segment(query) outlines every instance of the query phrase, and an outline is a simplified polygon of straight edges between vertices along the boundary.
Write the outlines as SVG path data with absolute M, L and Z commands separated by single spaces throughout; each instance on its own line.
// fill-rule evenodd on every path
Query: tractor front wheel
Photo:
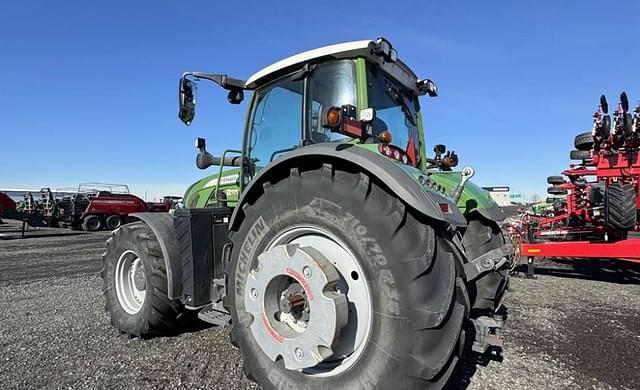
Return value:
M 181 304 L 168 298 L 166 270 L 160 245 L 152 230 L 143 222 L 136 222 L 121 227 L 113 232 L 107 243 L 106 251 L 103 255 L 103 267 L 101 273 L 103 284 L 103 293 L 106 303 L 105 308 L 110 317 L 111 322 L 119 331 L 133 337 L 141 337 L 158 336 L 177 333 L 186 320 L 187 312 Z
M 231 341 L 243 352 L 246 374 L 265 389 L 306 388 L 328 389 L 349 388 L 421 389 L 443 388 L 462 354 L 464 338 L 463 326 L 469 311 L 466 289 L 460 273 L 461 255 L 446 234 L 430 221 L 416 214 L 390 193 L 364 173 L 344 171 L 325 164 L 318 167 L 304 169 L 292 168 L 289 176 L 263 185 L 263 193 L 251 200 L 242 208 L 243 219 L 238 229 L 230 235 L 233 246 L 230 262 L 225 270 L 230 288 L 224 302 L 232 317 Z

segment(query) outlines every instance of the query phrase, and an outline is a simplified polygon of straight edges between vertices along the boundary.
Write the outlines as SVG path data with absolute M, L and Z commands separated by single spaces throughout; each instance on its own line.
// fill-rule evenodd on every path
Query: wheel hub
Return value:
M 317 365 L 333 354 L 334 343 L 338 341 L 341 329 L 348 323 L 348 308 L 346 296 L 337 289 L 339 274 L 333 266 L 322 254 L 311 247 L 300 247 L 292 243 L 291 245 L 278 245 L 259 255 L 257 268 L 250 272 L 245 289 L 245 304 L 247 311 L 254 316 L 250 329 L 256 341 L 268 357 L 274 361 L 281 356 L 286 369 L 299 370 Z

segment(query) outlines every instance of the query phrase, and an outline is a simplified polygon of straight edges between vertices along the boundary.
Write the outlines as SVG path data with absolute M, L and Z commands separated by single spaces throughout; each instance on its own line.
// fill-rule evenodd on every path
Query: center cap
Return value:
M 315 366 L 333 354 L 333 347 L 337 342 L 341 329 L 346 325 L 348 318 L 348 308 L 346 296 L 336 288 L 340 276 L 329 260 L 312 247 L 300 247 L 296 245 L 278 245 L 258 256 L 258 267 L 250 272 L 245 285 L 245 306 L 247 311 L 253 315 L 253 321 L 250 326 L 252 334 L 264 353 L 272 360 L 282 357 L 286 369 L 298 370 Z

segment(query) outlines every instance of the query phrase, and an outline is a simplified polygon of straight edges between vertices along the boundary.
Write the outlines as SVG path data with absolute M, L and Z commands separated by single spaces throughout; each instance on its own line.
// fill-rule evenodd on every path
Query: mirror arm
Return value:
M 220 86 L 225 89 L 231 91 L 244 90 L 246 85 L 246 81 L 232 78 L 227 75 L 206 73 L 196 72 L 188 72 L 183 74 L 183 78 L 184 77 L 190 76 L 196 79 L 200 79 L 212 81 Z

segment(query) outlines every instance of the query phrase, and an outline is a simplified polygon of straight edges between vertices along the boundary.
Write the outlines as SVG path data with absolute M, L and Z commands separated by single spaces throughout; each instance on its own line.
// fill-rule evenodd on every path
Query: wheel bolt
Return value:
M 300 348 L 296 348 L 294 352 L 297 360 L 302 360 L 304 356 L 304 354 Z
M 306 278 L 310 278 L 312 274 L 312 271 L 310 267 L 306 266 L 303 269 L 303 274 Z
M 257 289 L 253 288 L 252 288 L 250 292 L 251 296 L 253 299 L 257 299 L 258 295 L 258 293 Z

